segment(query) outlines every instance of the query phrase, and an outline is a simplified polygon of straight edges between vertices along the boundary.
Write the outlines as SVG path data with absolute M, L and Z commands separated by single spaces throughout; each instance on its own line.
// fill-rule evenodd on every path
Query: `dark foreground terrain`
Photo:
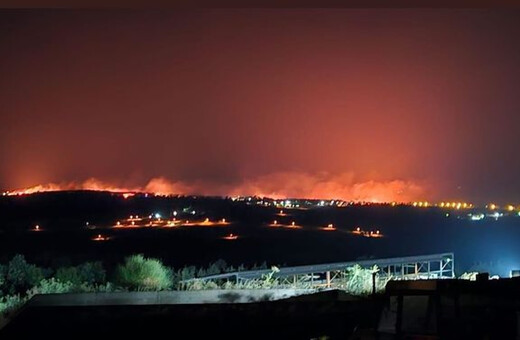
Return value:
M 263 301 L 262 294 L 270 295 L 261 291 L 260 302 L 233 302 L 231 297 L 243 294 L 255 294 L 254 290 L 217 291 L 211 303 L 202 303 L 213 292 L 174 292 L 155 293 L 110 293 L 74 295 L 36 296 L 0 332 L 0 339 L 69 339 L 73 337 L 90 338 L 145 339 L 159 336 L 186 339 L 517 339 L 520 334 L 520 279 L 516 278 L 495 280 L 480 277 L 475 281 L 448 279 L 443 280 L 389 281 L 384 295 L 353 297 L 341 291 L 327 291 L 273 301 Z M 180 297 L 188 293 L 192 298 L 169 299 L 170 295 Z M 197 298 L 198 294 L 206 296 Z
M 298 297 L 280 301 L 237 304 L 152 305 L 96 306 L 49 306 L 27 307 L 10 323 L 0 331 L 0 339 L 67 339 L 78 336 L 85 338 L 147 339 L 151 337 L 161 336 L 179 339 L 309 339 L 324 336 L 334 339 L 346 339 L 358 328 L 374 328 L 378 320 L 382 304 L 382 299 L 362 299 L 344 298 L 344 294 L 336 291 L 331 291 L 308 297 Z

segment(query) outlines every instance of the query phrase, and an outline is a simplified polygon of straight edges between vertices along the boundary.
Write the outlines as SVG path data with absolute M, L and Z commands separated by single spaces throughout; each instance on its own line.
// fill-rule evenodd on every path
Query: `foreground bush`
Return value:
M 134 256 L 127 257 L 124 264 L 117 267 L 115 275 L 115 283 L 120 286 L 131 290 L 144 291 L 156 291 L 168 289 L 172 286 L 172 275 L 171 270 L 162 264 L 159 260 L 151 258 L 146 258 L 142 255 L 132 255 Z

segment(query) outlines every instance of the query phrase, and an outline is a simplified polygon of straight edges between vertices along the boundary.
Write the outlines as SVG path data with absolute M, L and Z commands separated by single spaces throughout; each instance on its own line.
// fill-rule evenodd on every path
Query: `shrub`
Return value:
M 53 278 L 49 279 L 43 279 L 35 286 L 27 290 L 25 295 L 23 297 L 19 294 L 11 295 L 1 298 L 0 299 L 0 314 L 5 317 L 8 317 L 22 306 L 26 302 L 35 295 L 38 294 L 67 293 L 75 290 L 75 286 L 70 282 L 62 282 Z
M 171 270 L 163 265 L 158 259 L 146 258 L 142 255 L 132 255 L 134 256 L 127 257 L 124 264 L 117 267 L 115 277 L 115 282 L 121 286 L 131 290 L 146 291 L 155 291 L 169 289 L 172 285 L 172 279 Z
M 460 277 L 459 275 L 459 279 L 474 281 L 476 280 L 476 275 L 477 277 L 478 272 L 464 272 Z
M 63 282 L 54 278 L 44 279 L 40 281 L 37 285 L 28 290 L 26 294 L 29 299 L 37 294 L 45 294 L 66 293 L 73 292 L 76 286 L 71 282 Z
M 372 275 L 378 272 L 379 270 L 377 266 L 373 266 L 372 268 L 364 268 L 359 265 L 355 265 L 346 269 L 346 273 L 344 273 L 344 283 L 340 285 L 342 289 L 351 294 L 356 295 L 367 295 L 372 293 L 373 286 Z M 384 290 L 385 287 L 390 278 L 381 278 L 376 274 L 376 292 L 380 292 Z
M 20 308 L 21 308 L 26 301 L 27 301 L 27 297 L 22 297 L 18 294 L 14 295 L 11 295 L 0 298 L 0 322 L 2 317 L 5 318 L 9 318 L 10 315 L 14 313 Z
M 219 285 L 212 281 L 198 280 L 197 278 L 196 280 L 190 281 L 185 286 L 185 290 L 204 290 L 219 289 Z

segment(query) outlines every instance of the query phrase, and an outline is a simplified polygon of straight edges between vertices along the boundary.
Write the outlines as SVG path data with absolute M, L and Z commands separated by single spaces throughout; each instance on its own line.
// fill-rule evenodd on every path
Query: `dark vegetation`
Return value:
M 54 268 L 43 268 L 27 262 L 23 255 L 18 254 L 5 264 L 0 264 L 0 314 L 8 315 L 18 308 L 35 294 L 83 292 L 134 291 L 158 291 L 178 288 L 179 281 L 237 270 L 245 270 L 244 265 L 237 268 L 227 265 L 225 261 L 219 260 L 205 267 L 197 268 L 193 266 L 188 266 L 176 269 L 165 266 L 159 259 L 146 258 L 142 255 L 135 255 L 128 257 L 111 272 L 107 272 L 101 262 L 87 262 L 79 265 Z M 264 269 L 268 267 L 264 264 L 253 269 Z

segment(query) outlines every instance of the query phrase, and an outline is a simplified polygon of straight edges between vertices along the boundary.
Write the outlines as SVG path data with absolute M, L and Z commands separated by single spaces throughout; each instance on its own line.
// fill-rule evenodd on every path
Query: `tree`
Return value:
M 62 267 L 57 270 L 55 277 L 58 281 L 63 282 L 68 282 L 77 285 L 81 284 L 81 278 L 79 273 L 77 267 Z
M 42 269 L 34 265 L 27 263 L 23 255 L 18 255 L 14 256 L 7 266 L 6 281 L 6 287 L 9 294 L 23 293 L 28 289 L 38 284 L 44 277 Z
M 124 264 L 118 266 L 116 270 L 115 279 L 116 284 L 131 290 L 146 291 L 157 291 L 167 289 L 172 286 L 172 274 L 170 269 L 164 266 L 160 260 L 151 258 L 146 258 L 141 254 L 127 257 Z
M 222 273 L 226 270 L 227 266 L 227 263 L 222 259 L 218 259 L 218 260 L 211 264 L 208 268 L 206 272 L 206 275 L 213 275 Z
M 85 284 L 90 285 L 97 284 L 101 284 L 105 283 L 106 273 L 101 263 L 102 262 L 86 262 L 86 263 L 73 267 L 62 267 L 58 269 L 55 276 L 59 281 L 64 282 L 70 282 L 76 285 Z
M 78 267 L 78 272 L 82 282 L 89 284 L 102 284 L 106 282 L 106 272 L 101 262 L 97 261 L 95 262 L 87 262 L 79 266 Z

